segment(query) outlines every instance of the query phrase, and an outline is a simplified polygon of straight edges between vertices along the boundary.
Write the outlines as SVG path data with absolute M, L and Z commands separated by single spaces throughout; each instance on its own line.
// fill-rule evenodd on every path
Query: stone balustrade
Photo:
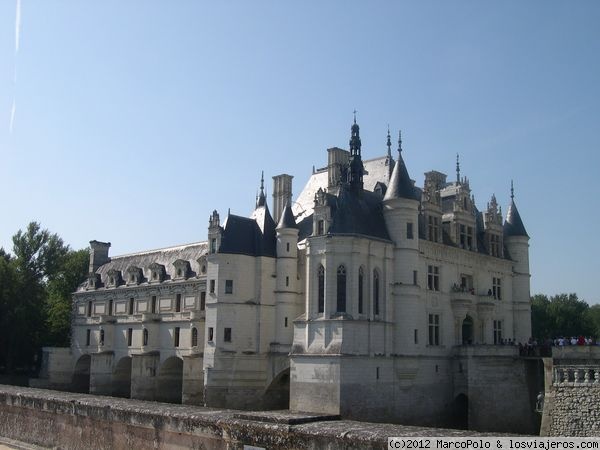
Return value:
M 552 381 L 554 386 L 566 386 L 581 387 L 593 385 L 598 386 L 600 385 L 600 365 L 589 366 L 561 365 L 553 367 L 553 376 Z

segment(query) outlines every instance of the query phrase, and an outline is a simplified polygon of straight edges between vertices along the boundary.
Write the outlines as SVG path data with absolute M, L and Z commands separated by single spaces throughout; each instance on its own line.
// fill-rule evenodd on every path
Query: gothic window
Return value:
M 494 320 L 493 323 L 494 340 L 494 344 L 500 344 L 502 340 L 502 321 L 500 320 Z
M 427 280 L 428 284 L 428 289 L 431 290 L 435 291 L 439 291 L 439 268 L 438 266 L 428 265 L 428 276 Z
M 374 270 L 373 275 L 373 312 L 375 316 L 378 316 L 380 312 L 380 278 L 378 270 Z
M 364 272 L 362 267 L 359 268 L 358 281 L 358 312 L 359 314 L 363 314 L 364 308 Z
M 143 331 L 143 345 L 146 346 L 148 345 L 149 334 L 148 329 L 144 328 Z
M 346 312 L 346 270 L 344 266 L 340 265 L 337 270 L 337 312 Z
M 318 269 L 318 313 L 323 313 L 324 311 L 325 288 L 325 269 L 321 264 Z
M 198 332 L 196 327 L 192 328 L 191 337 L 191 345 L 192 347 L 196 347 L 198 344 Z
M 432 346 L 436 346 L 440 345 L 440 318 L 439 314 L 429 314 L 428 318 L 429 318 L 428 322 L 429 332 L 428 340 L 428 344 Z
M 495 299 L 500 300 L 502 299 L 501 284 L 501 279 L 499 278 L 493 277 L 492 290 L 492 294 L 494 298 Z

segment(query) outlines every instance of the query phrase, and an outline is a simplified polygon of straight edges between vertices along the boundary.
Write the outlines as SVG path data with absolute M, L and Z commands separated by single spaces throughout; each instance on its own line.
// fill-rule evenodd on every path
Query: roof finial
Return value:
M 402 151 L 402 143 L 401 134 L 401 130 L 399 130 L 398 147 L 398 152 L 401 153 Z
M 264 171 L 261 171 L 261 184 L 260 189 L 262 194 L 264 194 Z
M 353 112 L 354 118 L 354 124 L 356 124 L 356 115 L 357 111 L 355 108 Z
M 460 166 L 459 159 L 459 155 L 457 152 L 456 157 L 456 172 L 457 176 L 456 180 L 457 184 L 460 184 Z
M 261 171 L 261 176 L 260 193 L 258 194 L 257 199 L 256 207 L 263 206 L 265 206 L 265 202 L 266 202 L 265 198 L 264 185 L 264 171 Z
M 511 200 L 514 200 L 514 188 L 513 181 L 511 178 Z
M 388 123 L 387 135 L 387 139 L 388 155 L 388 159 L 391 160 L 391 139 L 389 125 Z

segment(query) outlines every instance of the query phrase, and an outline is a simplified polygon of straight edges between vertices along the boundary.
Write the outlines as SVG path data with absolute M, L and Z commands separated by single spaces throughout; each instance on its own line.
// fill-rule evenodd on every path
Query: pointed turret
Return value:
M 529 237 L 527 233 L 517 208 L 514 199 L 514 187 L 511 179 L 511 202 L 508 209 L 504 226 L 504 236 L 522 236 Z
M 299 228 L 296 223 L 292 209 L 288 202 L 285 206 L 278 224 L 276 230 L 285 229 L 289 229 L 287 228 L 297 229 Z
M 350 154 L 349 173 L 348 180 L 351 187 L 357 190 L 362 190 L 363 186 L 363 180 L 364 168 L 361 156 L 361 142 L 359 132 L 359 127 L 356 121 L 356 111 L 354 111 L 354 122 L 351 128 L 351 136 L 349 144 L 350 146 Z
M 416 190 L 413 183 L 408 174 L 408 172 L 402 157 L 402 147 L 401 132 L 399 132 L 398 149 L 398 160 L 395 165 L 393 170 L 388 188 L 384 197 L 384 201 L 396 198 L 403 198 L 415 200 L 419 200 Z

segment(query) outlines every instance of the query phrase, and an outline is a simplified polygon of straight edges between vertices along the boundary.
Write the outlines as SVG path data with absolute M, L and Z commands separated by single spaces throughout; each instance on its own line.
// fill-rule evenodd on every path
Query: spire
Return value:
M 459 184 L 460 184 L 460 166 L 459 159 L 459 155 L 457 152 L 456 157 L 456 183 Z
M 390 179 L 389 186 L 384 197 L 384 201 L 396 198 L 405 198 L 415 200 L 419 200 L 418 192 L 417 192 L 409 175 L 402 157 L 401 134 L 399 131 L 398 150 L 399 153 L 398 160 L 395 165 Z
M 387 154 L 388 160 L 392 161 L 391 160 L 392 155 L 391 154 L 391 139 L 389 125 L 388 123 L 387 138 L 387 146 L 388 150 Z
M 399 130 L 398 146 L 398 150 L 400 156 L 401 154 L 402 150 L 402 143 L 401 134 L 401 130 Z
M 261 171 L 261 179 L 260 192 L 257 198 L 256 207 L 263 206 L 267 205 L 266 204 L 266 197 L 264 191 L 264 171 Z
M 348 180 L 352 188 L 357 189 L 363 189 L 363 178 L 364 168 L 361 157 L 361 142 L 359 132 L 359 127 L 356 121 L 356 109 L 354 112 L 354 122 L 351 128 L 350 149 L 349 177 Z
M 503 228 L 505 237 L 516 236 L 522 236 L 529 237 L 527 233 L 517 208 L 514 199 L 514 185 L 511 179 L 511 201 L 507 213 L 505 222 Z

